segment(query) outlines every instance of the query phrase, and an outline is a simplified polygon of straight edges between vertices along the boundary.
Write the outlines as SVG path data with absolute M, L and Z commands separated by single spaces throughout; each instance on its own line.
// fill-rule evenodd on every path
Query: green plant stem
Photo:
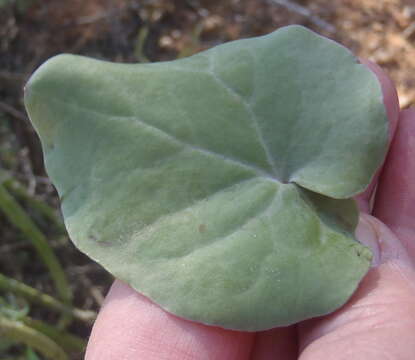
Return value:
M 9 178 L 3 183 L 7 190 L 20 199 L 24 200 L 29 205 L 36 210 L 41 214 L 48 220 L 53 223 L 59 232 L 66 234 L 66 230 L 63 223 L 60 219 L 56 214 L 54 209 L 49 206 L 45 203 L 39 200 L 35 197 L 30 195 L 23 186 L 21 186 L 14 178 Z
M 0 316 L 0 334 L 14 341 L 22 342 L 36 350 L 48 359 L 55 360 L 69 360 L 67 354 L 55 342 L 45 335 L 38 331 L 20 322 L 11 320 L 4 317 Z
M 139 31 L 137 37 L 136 45 L 134 51 L 135 56 L 139 62 L 140 61 L 142 63 L 146 63 L 150 62 L 149 60 L 144 53 L 144 49 L 145 43 L 149 33 L 149 29 L 148 26 L 143 26 Z
M 62 313 L 70 315 L 79 320 L 84 322 L 91 323 L 95 320 L 97 314 L 93 311 L 90 311 L 74 308 L 63 303 L 53 297 L 38 290 L 19 281 L 10 278 L 0 273 L 0 290 L 8 291 L 21 296 L 33 303 L 39 304 Z
M 58 344 L 61 348 L 68 352 L 81 352 L 85 350 L 86 345 L 86 341 L 80 337 L 76 336 L 64 331 L 62 331 L 53 326 L 48 325 L 41 321 L 29 317 L 25 317 L 21 319 L 24 324 L 42 333 L 50 338 Z
M 1 182 L 0 184 L 0 210 L 2 210 L 11 223 L 21 230 L 28 238 L 32 243 L 36 250 L 39 256 L 47 267 L 51 275 L 60 298 L 66 305 L 71 305 L 72 293 L 63 269 L 54 253 L 43 234 L 35 224 L 27 215 L 20 205 L 17 202 L 9 193 Z

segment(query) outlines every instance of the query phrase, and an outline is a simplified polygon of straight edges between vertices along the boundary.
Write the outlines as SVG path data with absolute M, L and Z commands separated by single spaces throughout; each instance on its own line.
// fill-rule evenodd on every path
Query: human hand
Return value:
M 256 333 L 232 331 L 191 322 L 167 313 L 147 299 L 120 281 L 115 281 L 94 326 L 86 354 L 86 360 L 133 360 L 137 359 L 144 360 L 265 360 L 270 359 L 293 360 L 335 360 L 382 360 L 391 359 L 398 360 L 415 359 L 415 240 L 415 210 L 415 109 L 400 112 L 396 92 L 390 80 L 376 65 L 366 63 L 378 77 L 381 82 L 390 125 L 391 146 L 385 165 L 364 194 L 360 195 L 357 200 L 363 213 L 357 231 L 357 238 L 374 250 L 374 265 L 363 280 L 355 293 L 345 306 L 330 315 L 309 320 L 292 326 Z M 372 215 L 369 215 L 369 200 L 377 184 L 377 188 Z

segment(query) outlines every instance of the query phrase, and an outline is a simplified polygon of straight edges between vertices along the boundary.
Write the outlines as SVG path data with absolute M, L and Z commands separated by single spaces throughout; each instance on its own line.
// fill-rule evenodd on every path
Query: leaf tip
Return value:
M 71 67 L 73 55 L 65 54 L 61 54 L 51 58 L 41 65 L 32 75 L 24 87 L 24 104 L 30 120 L 45 144 L 50 147 L 53 145 L 52 136 L 54 132 L 55 124 L 57 117 L 48 115 L 50 111 L 48 106 L 51 99 L 55 97 L 59 88 L 64 88 L 65 79 L 62 75 L 65 71 Z

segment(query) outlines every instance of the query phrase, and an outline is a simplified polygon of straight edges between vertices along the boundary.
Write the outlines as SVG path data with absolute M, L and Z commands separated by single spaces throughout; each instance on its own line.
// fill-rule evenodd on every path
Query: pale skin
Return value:
M 377 75 L 382 85 L 385 105 L 390 123 L 390 145 L 388 157 L 366 192 L 357 198 L 362 213 L 357 233 L 358 239 L 373 249 L 375 254 L 373 266 L 361 283 L 358 289 L 345 306 L 330 315 L 305 321 L 293 326 L 255 333 L 231 331 L 187 321 L 167 313 L 120 281 L 115 281 L 98 316 L 87 349 L 86 360 L 277 360 L 413 360 L 415 356 L 415 109 L 400 111 L 396 91 L 391 80 L 375 65 L 362 60 Z M 377 184 L 377 189 L 372 212 L 370 208 L 369 200 Z

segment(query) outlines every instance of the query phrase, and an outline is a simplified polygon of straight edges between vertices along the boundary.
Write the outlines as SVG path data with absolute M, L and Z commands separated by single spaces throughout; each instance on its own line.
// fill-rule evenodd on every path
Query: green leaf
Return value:
M 26 348 L 26 353 L 25 355 L 27 360 L 40 360 L 40 359 L 34 351 L 29 347 Z
M 31 78 L 26 88 L 25 101 L 30 117 L 42 140 L 48 172 L 58 191 L 68 232 L 77 246 L 115 275 L 171 312 L 186 318 L 227 328 L 255 331 L 289 324 L 331 312 L 346 302 L 370 266 L 371 252 L 355 240 L 353 235 L 358 215 L 352 196 L 366 188 L 385 155 L 388 126 L 379 84 L 374 75 L 341 46 L 300 26 L 291 26 L 262 37 L 231 42 L 182 60 L 140 65 L 115 64 L 72 55 L 60 55 L 43 64 Z

